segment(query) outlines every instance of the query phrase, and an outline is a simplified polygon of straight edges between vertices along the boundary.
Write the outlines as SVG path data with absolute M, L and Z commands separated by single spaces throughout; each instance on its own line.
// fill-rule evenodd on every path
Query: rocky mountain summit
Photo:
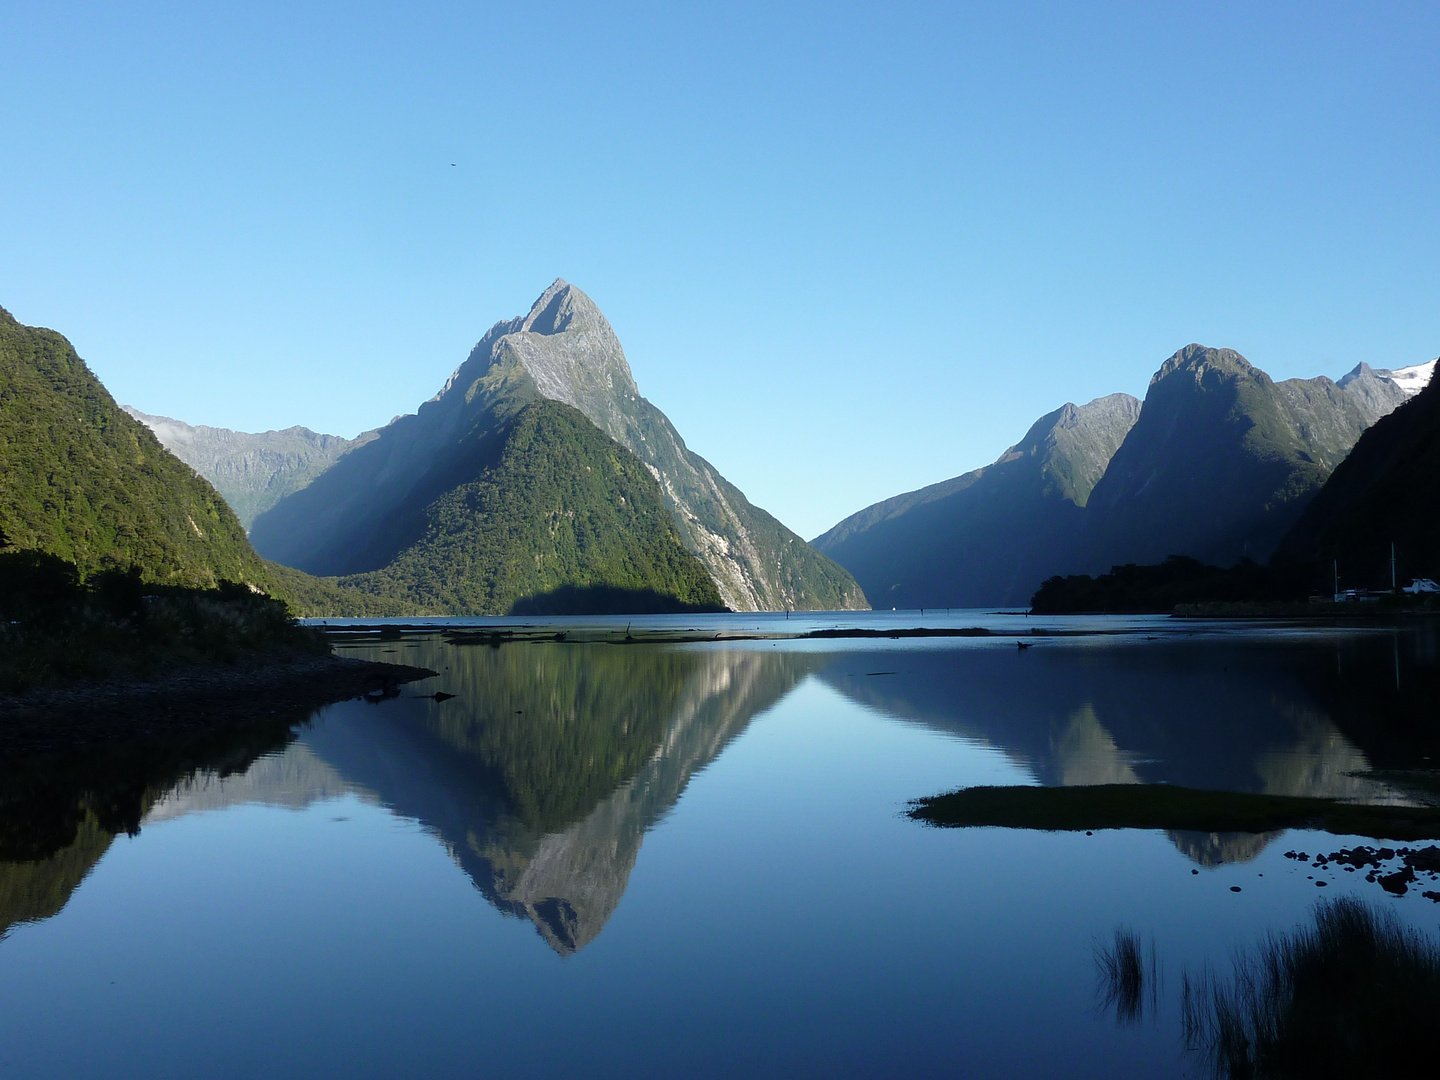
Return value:
M 300 426 L 254 434 L 209 426 L 195 426 L 169 417 L 146 414 L 130 406 L 121 406 L 129 415 L 148 426 L 163 446 L 214 485 L 248 530 L 256 517 L 288 494 L 302 488 L 349 451 L 374 439 L 376 431 L 365 432 L 353 440 L 316 432 Z
M 814 543 L 852 571 L 876 604 L 915 607 L 1024 604 L 1042 581 L 1054 575 L 1102 572 L 1119 563 L 1157 563 L 1171 555 L 1185 555 L 1226 567 L 1246 557 L 1263 562 L 1367 428 L 1407 400 L 1427 365 L 1398 372 L 1375 371 L 1362 364 L 1337 382 L 1324 377 L 1276 382 L 1234 351 L 1191 344 L 1166 360 L 1152 378 L 1143 403 L 1115 394 L 1081 407 L 1068 405 L 1038 420 L 1024 439 L 989 467 L 871 506 L 845 519 Z
M 616 334 L 591 298 L 559 278 L 536 301 L 528 315 L 494 325 L 433 401 L 456 410 L 478 393 L 484 395 L 529 380 L 540 395 L 576 407 L 609 436 L 636 454 L 655 475 L 687 546 L 699 556 L 713 576 L 725 604 L 735 610 L 763 610 L 865 607 L 865 600 L 848 573 L 815 551 L 770 515 L 752 504 L 709 463 L 689 450 L 667 417 L 640 393 Z
M 1139 418 L 1091 495 L 1085 547 L 1091 573 L 1124 563 L 1156 563 L 1173 554 L 1188 555 L 1211 565 L 1231 566 L 1245 556 L 1263 563 L 1365 429 L 1406 400 L 1406 392 L 1374 372 L 1362 370 L 1343 387 L 1326 377 L 1276 382 L 1235 351 L 1192 344 L 1169 357 L 1152 379 Z
M 396 419 L 365 446 L 346 454 L 309 486 L 288 496 L 256 520 L 251 533 L 258 549 L 280 562 L 322 574 L 346 575 L 382 570 L 424 530 L 423 509 L 473 476 L 482 443 L 531 403 L 548 400 L 570 406 L 641 461 L 655 479 L 684 546 L 697 555 L 714 580 L 724 604 L 735 610 L 855 608 L 866 601 L 851 575 L 749 501 L 710 464 L 689 450 L 663 413 L 641 396 L 614 330 L 588 295 L 559 279 L 540 296 L 527 315 L 494 324 L 441 389 L 413 415 Z
M 1372 369 L 1363 362 L 1339 380 L 1338 384 L 1343 387 L 1366 372 L 1370 372 L 1384 380 L 1391 382 L 1409 396 L 1414 396 L 1426 387 L 1432 379 L 1438 360 L 1433 360 L 1420 364 L 1398 369 Z

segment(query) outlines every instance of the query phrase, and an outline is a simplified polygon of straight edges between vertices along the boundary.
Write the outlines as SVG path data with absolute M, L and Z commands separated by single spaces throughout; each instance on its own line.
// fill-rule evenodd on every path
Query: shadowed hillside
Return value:
M 846 519 L 814 541 L 817 547 L 850 569 L 874 604 L 881 607 L 955 607 L 1026 603 L 1036 583 L 1055 567 L 1070 568 L 1078 563 L 1076 548 L 1091 491 L 1139 415 L 1140 401 L 1119 393 L 1079 407 L 1069 404 L 1039 419 L 1022 440 L 991 465 L 940 484 L 878 503 Z
M 365 432 L 353 440 L 320 433 L 298 426 L 279 431 L 249 433 L 205 426 L 195 426 L 167 417 L 148 415 L 130 407 L 121 406 L 128 414 L 147 425 L 166 448 L 206 479 L 219 491 L 247 530 L 255 517 L 287 495 L 304 487 L 340 457 L 375 437 L 375 432 Z
M 1322 581 L 1333 562 L 1338 561 L 1345 586 L 1389 587 L 1391 543 L 1395 548 L 1400 586 L 1413 576 L 1440 577 L 1440 386 L 1433 384 L 1367 431 L 1287 535 L 1278 554 L 1281 561 L 1320 566 Z
M 461 485 L 472 482 L 496 433 L 526 406 L 544 400 L 571 406 L 640 461 L 655 479 L 682 543 L 705 564 L 724 604 L 736 610 L 864 607 L 864 598 L 849 574 L 757 507 L 686 446 L 664 415 L 640 395 L 615 332 L 588 296 L 558 280 L 536 302 L 528 315 L 495 324 L 434 398 L 380 430 L 374 441 L 347 454 L 306 488 L 285 498 L 255 521 L 251 537 L 265 556 L 315 574 L 346 575 L 383 570 L 423 533 L 426 509 Z

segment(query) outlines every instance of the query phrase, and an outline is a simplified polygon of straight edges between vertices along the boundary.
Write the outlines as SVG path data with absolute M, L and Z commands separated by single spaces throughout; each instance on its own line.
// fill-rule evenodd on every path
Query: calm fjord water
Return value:
M 386 701 L 339 703 L 291 729 L 286 717 L 158 762 L 124 756 L 7 765 L 0 899 L 0 1077 L 739 1076 L 1181 1076 L 1197 1071 L 1182 1044 L 1176 1000 L 1182 971 L 1223 964 L 1234 949 L 1305 920 L 1319 894 L 1355 893 L 1433 931 L 1440 909 L 1415 889 L 1393 898 L 1355 874 L 1320 873 L 1283 852 L 1335 850 L 1351 841 L 1317 834 L 1054 833 L 926 828 L 902 816 L 910 799 L 971 784 L 1169 782 L 1209 788 L 1392 801 L 1405 796 L 1365 772 L 1440 761 L 1433 715 L 1438 643 L 1429 627 L 1331 629 L 1126 619 L 1054 620 L 952 612 L 953 625 L 989 625 L 1001 637 L 899 640 L 760 640 L 653 644 L 449 643 L 441 632 L 395 640 L 348 639 L 342 651 L 441 671 Z M 1123 925 L 1137 930 L 1161 958 L 1159 1005 L 1138 1023 L 1120 1025 L 1097 993 L 1095 949 Z M 775 617 L 635 620 L 634 627 L 777 628 Z M 1014 642 L 1038 625 L 1124 633 L 1037 637 L 1022 651 Z M 944 622 L 911 614 L 867 616 L 873 626 Z

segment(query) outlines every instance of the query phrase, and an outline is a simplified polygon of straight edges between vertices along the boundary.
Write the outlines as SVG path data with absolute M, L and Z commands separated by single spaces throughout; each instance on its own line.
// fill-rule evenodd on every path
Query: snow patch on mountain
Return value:
M 1424 363 L 1392 371 L 1378 371 L 1377 374 L 1388 379 L 1394 383 L 1408 395 L 1412 396 L 1418 393 L 1428 385 L 1435 371 L 1437 359 Z
M 1412 397 L 1426 387 L 1432 378 L 1437 364 L 1436 360 L 1400 369 L 1371 369 L 1364 363 L 1359 364 L 1337 382 L 1343 388 L 1365 375 L 1369 374 L 1391 383 L 1405 393 L 1407 397 Z

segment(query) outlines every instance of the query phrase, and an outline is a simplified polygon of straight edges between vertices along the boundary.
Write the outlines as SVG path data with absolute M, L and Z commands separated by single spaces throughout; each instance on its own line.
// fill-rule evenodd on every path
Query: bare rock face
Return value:
M 592 300 L 578 289 L 558 278 L 536 301 L 528 315 L 494 325 L 433 401 L 444 408 L 456 397 L 468 403 L 501 387 L 530 381 L 539 395 L 571 405 L 645 462 L 657 479 L 683 538 L 712 574 L 725 604 L 734 610 L 843 609 L 868 607 L 862 592 L 848 573 L 749 501 L 705 460 L 690 452 L 666 416 L 641 395 L 616 334 Z
M 869 607 L 852 576 L 750 501 L 704 459 L 689 451 L 665 415 L 640 394 L 619 341 L 607 320 L 587 295 L 560 279 L 543 293 L 527 315 L 494 324 L 434 398 L 382 429 L 372 443 L 346 456 L 308 488 L 283 500 L 256 521 L 252 541 L 267 558 L 314 573 L 332 576 L 382 569 L 408 539 L 395 524 L 410 509 L 428 504 L 455 486 L 467 467 L 465 454 L 526 405 L 547 398 L 573 407 L 642 462 L 657 481 L 684 545 L 700 559 L 714 580 L 724 604 L 734 610 L 837 609 Z
M 248 532 L 254 519 L 289 493 L 302 488 L 347 452 L 374 439 L 376 432 L 365 432 L 353 440 L 316 432 L 300 426 L 260 433 L 250 433 L 206 426 L 194 426 L 173 418 L 146 414 L 129 406 L 122 406 L 125 412 L 151 429 L 164 447 L 207 480 L 219 491 Z

